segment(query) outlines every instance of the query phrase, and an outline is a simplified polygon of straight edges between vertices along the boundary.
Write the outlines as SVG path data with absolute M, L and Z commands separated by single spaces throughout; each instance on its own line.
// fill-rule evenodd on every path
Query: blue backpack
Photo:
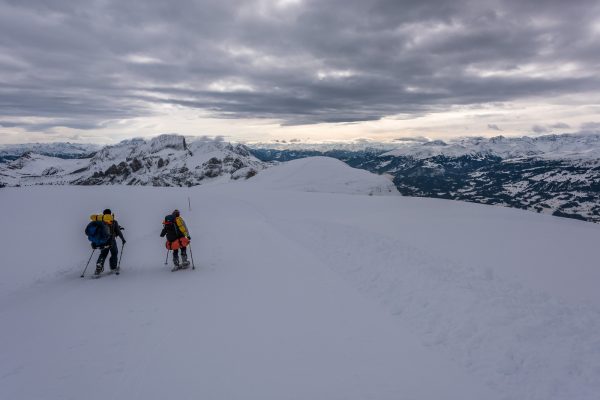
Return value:
M 91 243 L 92 248 L 96 248 L 104 246 L 110 241 L 111 236 L 110 229 L 107 224 L 101 221 L 92 221 L 86 226 L 85 233 L 88 237 L 88 239 Z

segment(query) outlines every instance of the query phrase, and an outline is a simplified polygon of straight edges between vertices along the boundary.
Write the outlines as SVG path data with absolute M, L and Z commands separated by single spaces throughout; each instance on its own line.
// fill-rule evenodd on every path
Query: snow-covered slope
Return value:
M 88 159 L 66 159 L 27 152 L 14 161 L 8 163 L 0 166 L 0 187 L 5 186 L 16 186 L 38 184 L 69 184 L 73 176 L 79 174 L 86 169 L 89 161 Z
M 0 187 L 11 186 L 52 185 L 65 185 L 72 184 L 74 180 L 90 175 L 89 170 L 90 158 L 75 159 L 65 159 L 58 157 L 45 155 L 32 152 L 26 152 L 15 160 L 0 165 Z
M 0 163 L 16 159 L 26 153 L 30 152 L 43 155 L 65 159 L 82 158 L 88 156 L 97 150 L 101 148 L 101 146 L 94 144 L 79 144 L 58 142 L 60 143 L 34 143 L 7 145 L 0 145 Z
M 596 264 L 600 226 L 503 208 L 429 199 L 306 192 L 305 176 L 333 182 L 355 181 L 350 168 L 314 175 L 309 164 L 292 163 L 245 181 L 188 188 L 107 186 L 99 187 L 54 186 L 3 189 L 4 225 L 12 228 L 0 230 L 0 250 L 3 257 L 0 284 L 0 399 L 165 399 L 444 399 L 595 400 L 600 390 L 598 333 L 600 329 L 600 271 Z M 91 251 L 82 231 L 90 214 L 110 206 L 125 229 L 127 243 L 122 254 L 122 274 L 94 280 L 79 277 Z M 160 233 L 162 217 L 174 208 L 180 208 L 190 230 L 196 269 L 172 273 L 164 263 L 166 252 Z
M 152 186 L 192 186 L 221 177 L 238 179 L 251 176 L 266 165 L 250 155 L 245 147 L 208 139 L 197 140 L 188 144 L 183 136 L 175 135 L 161 135 L 149 140 L 139 139 L 125 140 L 116 145 L 104 147 L 88 159 L 66 160 L 56 157 L 49 157 L 29 152 L 12 162 L 0 166 L 0 186 L 20 186 L 56 184 L 93 185 L 118 184 Z M 46 173 L 52 167 L 51 174 Z M 237 172 L 244 168 L 244 173 Z
M 333 158 L 325 157 L 309 157 L 280 164 L 262 171 L 250 180 L 249 184 L 255 185 L 265 189 L 282 189 L 296 191 L 380 195 L 399 194 L 391 180 L 383 176 L 373 174 L 364 170 L 351 168 L 346 164 Z

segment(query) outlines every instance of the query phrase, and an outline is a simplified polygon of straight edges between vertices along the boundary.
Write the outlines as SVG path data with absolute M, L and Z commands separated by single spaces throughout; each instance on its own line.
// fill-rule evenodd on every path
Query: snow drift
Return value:
M 359 169 L 351 168 L 346 164 L 336 159 L 328 157 L 309 157 L 288 162 L 266 169 L 250 180 L 248 184 L 257 186 L 263 189 L 311 192 L 380 195 L 397 195 L 398 193 L 391 179 Z

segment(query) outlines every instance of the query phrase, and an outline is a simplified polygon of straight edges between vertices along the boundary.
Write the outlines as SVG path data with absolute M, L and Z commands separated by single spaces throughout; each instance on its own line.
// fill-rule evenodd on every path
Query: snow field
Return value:
M 600 296 L 596 288 L 600 275 L 595 259 L 600 230 L 597 225 L 497 207 L 394 196 L 367 196 L 378 184 L 366 174 L 359 179 L 344 169 L 324 174 L 313 164 L 291 163 L 261 172 L 259 180 L 185 188 L 107 187 L 44 187 L 3 189 L 0 195 L 6 210 L 5 223 L 15 229 L 0 232 L 3 259 L 0 284 L 0 320 L 3 326 L 0 344 L 0 398 L 55 399 L 71 398 L 182 399 L 536 399 L 596 399 L 600 389 Z M 78 278 L 91 250 L 82 232 L 90 214 L 108 207 L 114 210 L 128 240 L 123 257 L 123 274 L 95 280 Z M 178 207 L 190 229 L 197 270 L 171 273 L 164 263 L 166 251 L 159 235 L 163 216 Z M 191 197 L 192 211 L 187 210 L 187 197 Z
M 218 185 L 189 189 L 114 187 L 51 187 L 10 189 L 1 193 L 13 209 L 20 209 L 8 222 L 17 224 L 14 234 L 1 237 L 9 261 L 2 271 L 9 278 L 2 288 L 0 314 L 4 326 L 0 348 L 0 398 L 55 399 L 71 398 L 182 399 L 202 398 L 221 399 L 304 399 L 308 398 L 357 399 L 440 398 L 449 393 L 464 399 L 494 398 L 493 394 L 473 380 L 467 373 L 419 343 L 419 339 L 376 304 L 367 300 L 300 245 L 281 236 L 256 210 L 256 203 L 248 202 L 245 185 Z M 98 280 L 78 278 L 90 252 L 83 230 L 89 214 L 110 206 L 125 229 L 126 240 L 121 276 L 108 276 Z M 172 273 L 164 265 L 164 242 L 158 236 L 164 214 L 176 207 L 180 208 L 192 233 L 192 242 L 197 269 Z M 48 236 L 32 231 L 36 221 L 43 221 L 61 232 Z M 28 237 L 42 246 L 20 246 L 17 237 Z M 184 208 L 188 193 L 192 200 L 192 213 Z

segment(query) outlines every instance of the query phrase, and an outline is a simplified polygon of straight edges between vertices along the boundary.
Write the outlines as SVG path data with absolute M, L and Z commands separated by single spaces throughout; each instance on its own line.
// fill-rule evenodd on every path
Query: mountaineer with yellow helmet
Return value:
M 90 216 L 90 219 L 95 222 L 101 222 L 107 229 L 105 243 L 98 244 L 92 243 L 92 247 L 101 249 L 96 265 L 95 275 L 98 276 L 104 271 L 104 263 L 109 251 L 111 254 L 109 261 L 111 271 L 116 271 L 118 267 L 118 249 L 116 239 L 117 236 L 121 238 L 123 246 L 126 242 L 126 241 L 122 233 L 122 228 L 116 220 L 110 209 L 105 209 L 102 214 L 95 214 Z

